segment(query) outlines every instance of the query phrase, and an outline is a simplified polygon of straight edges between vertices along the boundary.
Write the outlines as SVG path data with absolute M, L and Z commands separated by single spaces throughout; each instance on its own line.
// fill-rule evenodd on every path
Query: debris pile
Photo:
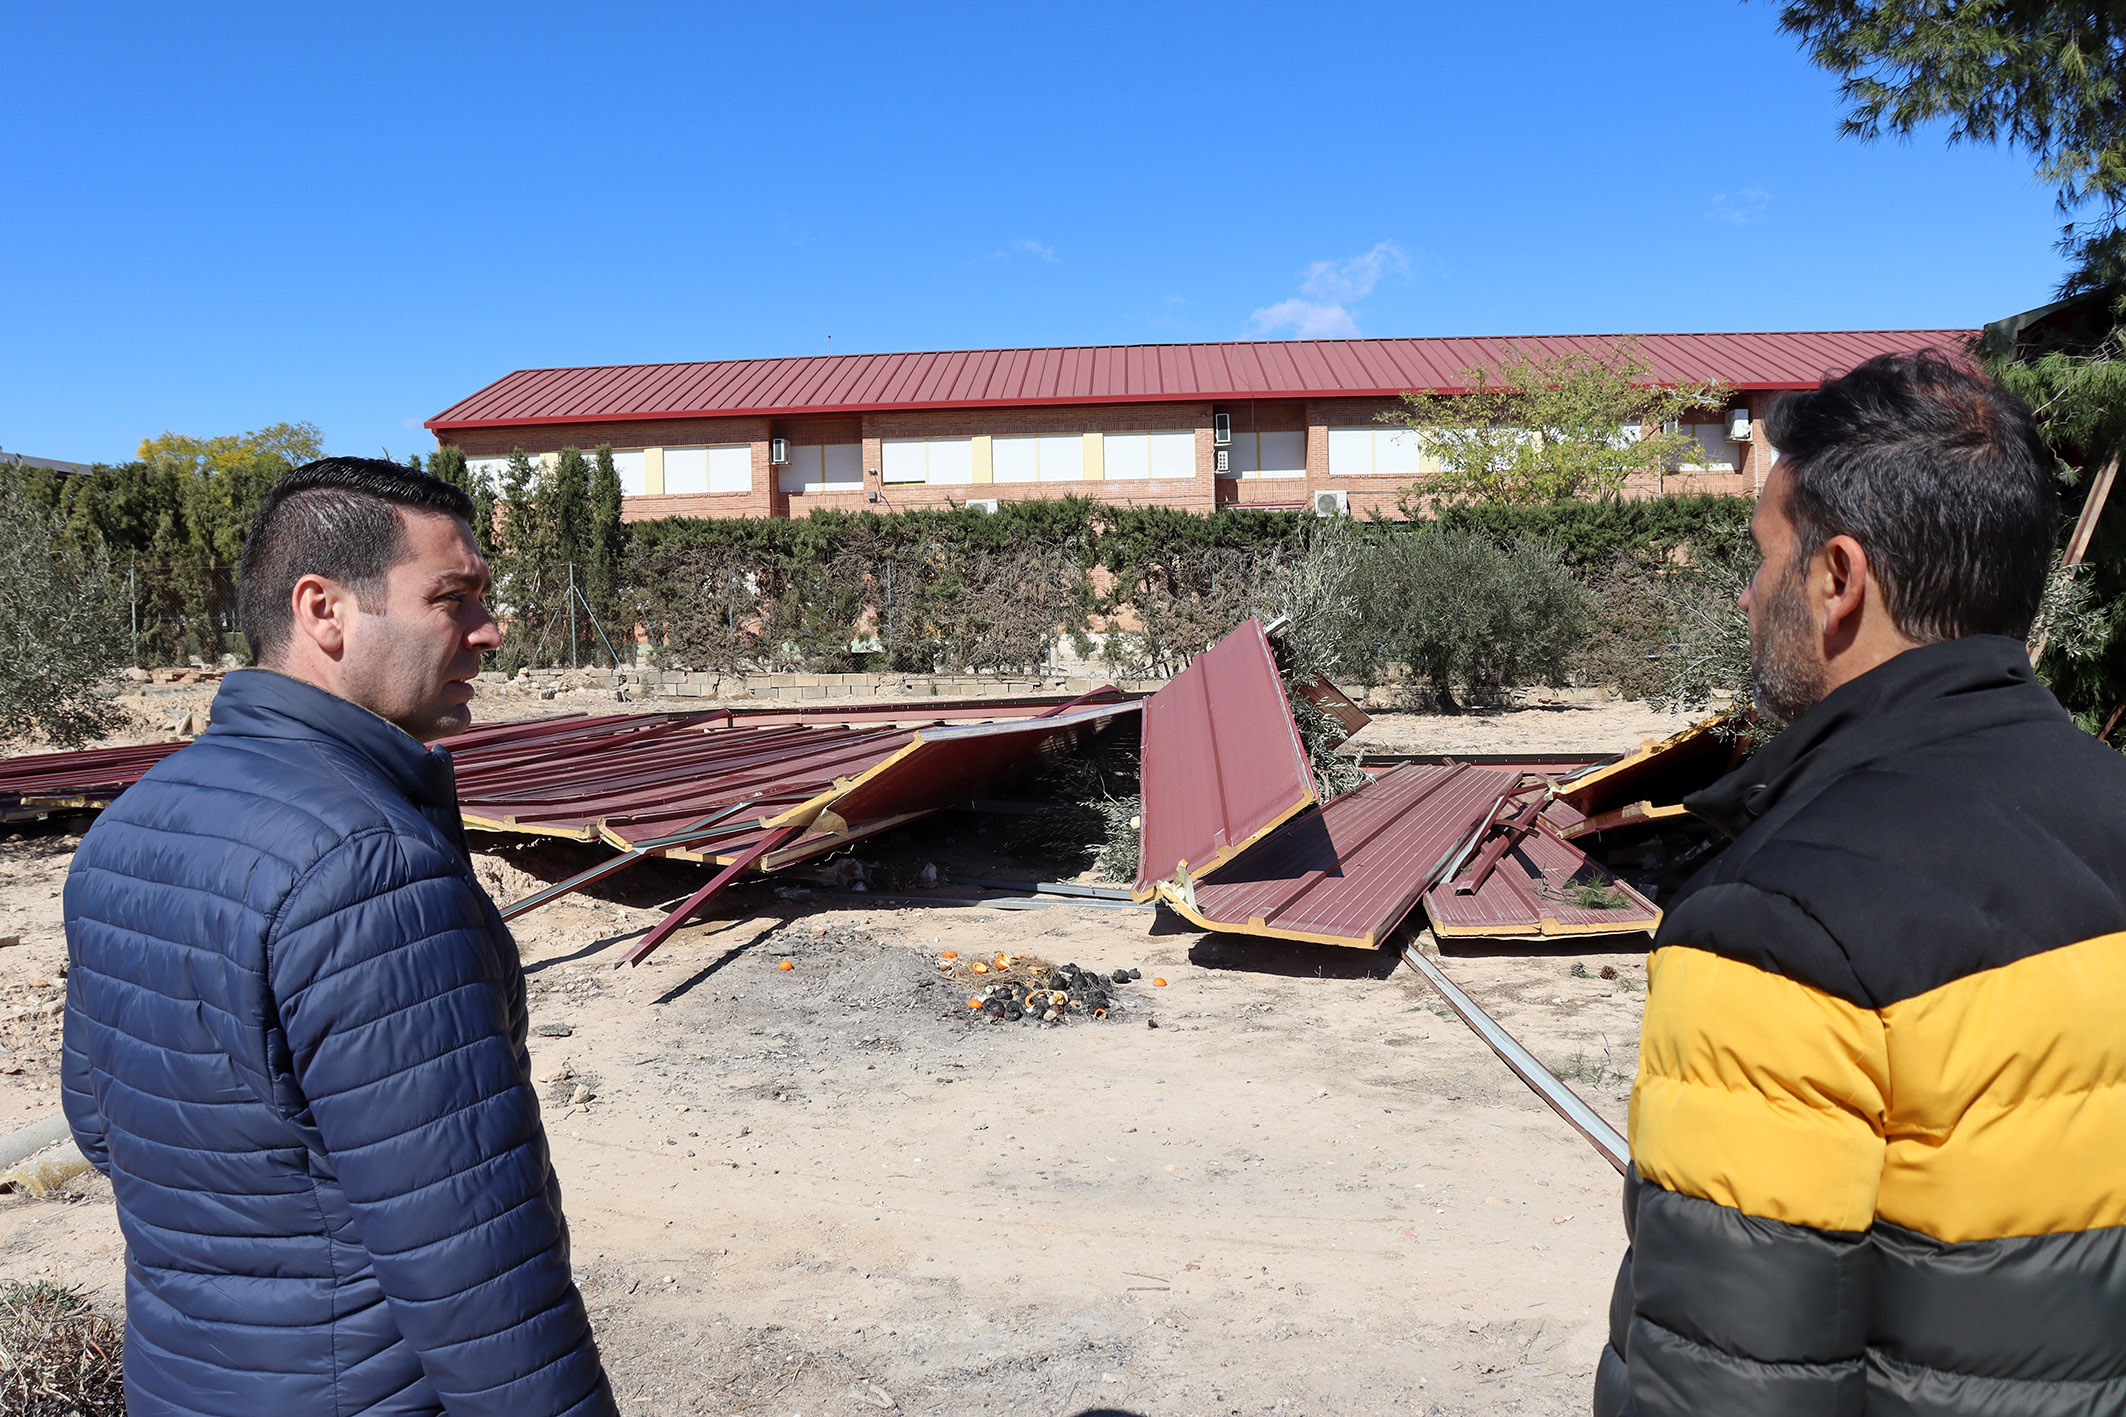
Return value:
M 971 988 L 965 1007 L 969 1014 L 993 1023 L 1022 1022 L 1056 1025 L 1073 1018 L 1086 1020 L 1105 1019 L 1123 1006 L 1119 990 L 1143 977 L 1140 969 L 1128 968 L 1105 973 L 1084 969 L 1074 963 L 1059 965 L 1032 955 L 998 953 L 986 958 L 962 959 L 956 951 L 946 951 L 937 961 L 942 975 Z

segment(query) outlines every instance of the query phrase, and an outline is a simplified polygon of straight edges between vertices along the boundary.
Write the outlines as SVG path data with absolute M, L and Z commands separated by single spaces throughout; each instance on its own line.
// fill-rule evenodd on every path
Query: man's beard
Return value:
M 1824 697 L 1826 690 L 1827 669 L 1814 642 L 1817 630 L 1807 604 L 1801 565 L 1789 564 L 1769 596 L 1759 607 L 1758 623 L 1751 628 L 1751 659 L 1755 704 L 1760 714 L 1791 724 Z

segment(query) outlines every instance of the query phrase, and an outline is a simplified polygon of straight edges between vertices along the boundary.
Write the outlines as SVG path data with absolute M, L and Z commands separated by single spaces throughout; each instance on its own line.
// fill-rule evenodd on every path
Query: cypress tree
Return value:
M 588 596 L 610 636 L 618 633 L 618 583 L 625 533 L 622 521 L 622 491 L 610 444 L 601 444 L 596 450 L 589 477 L 589 528 L 585 582 Z
M 579 449 L 571 447 L 562 450 L 553 468 L 550 492 L 552 507 L 546 520 L 552 531 L 554 553 L 561 562 L 583 565 L 589 550 L 591 537 L 590 464 Z

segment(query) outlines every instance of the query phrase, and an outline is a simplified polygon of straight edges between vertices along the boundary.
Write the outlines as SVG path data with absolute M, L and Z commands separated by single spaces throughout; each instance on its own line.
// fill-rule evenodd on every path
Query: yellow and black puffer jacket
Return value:
M 1689 803 L 1736 839 L 1673 903 L 1655 942 L 1632 1118 L 1625 1209 L 1630 1238 L 1596 1382 L 1597 1417 L 1768 1417 L 1772 1414 L 2030 1417 L 2126 1413 L 2126 760 L 2075 729 L 2013 640 L 1983 635 L 1912 649 L 1839 688 L 1737 771 Z

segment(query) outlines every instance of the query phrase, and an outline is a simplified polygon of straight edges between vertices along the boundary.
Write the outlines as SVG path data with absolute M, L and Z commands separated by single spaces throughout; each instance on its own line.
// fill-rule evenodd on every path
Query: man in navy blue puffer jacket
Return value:
M 525 984 L 514 941 L 470 870 L 448 754 L 423 744 L 463 727 L 481 651 L 498 642 L 465 495 L 436 479 L 375 460 L 328 459 L 293 472 L 271 491 L 245 546 L 240 610 L 259 668 L 227 675 L 204 734 L 130 788 L 85 838 L 65 887 L 70 958 L 63 1075 L 65 1109 L 82 1152 L 111 1178 L 127 1249 L 126 1390 L 131 1417 L 380 1417 L 401 1414 L 594 1417 L 616 1411 L 569 1264 L 566 1225 L 527 1064 Z

